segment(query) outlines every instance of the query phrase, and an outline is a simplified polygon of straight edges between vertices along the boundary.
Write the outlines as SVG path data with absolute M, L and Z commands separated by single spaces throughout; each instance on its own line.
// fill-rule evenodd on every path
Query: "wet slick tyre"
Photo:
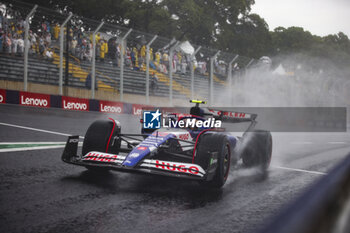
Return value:
M 272 136 L 269 131 L 261 130 L 255 130 L 251 132 L 246 132 L 244 136 L 242 145 L 244 146 L 241 152 L 242 154 L 242 160 L 245 167 L 258 167 L 265 171 L 269 167 L 271 159 L 272 153 Z
M 86 133 L 84 138 L 82 152 L 83 155 L 86 155 L 88 152 L 93 151 L 108 153 L 118 153 L 120 146 L 120 141 L 114 141 L 113 138 L 120 132 L 120 128 L 118 128 L 114 121 L 110 120 L 97 120 L 91 124 Z M 86 166 L 86 168 L 92 171 L 99 172 L 104 172 L 110 170 L 107 168 L 90 166 Z
M 195 163 L 199 164 L 201 166 L 206 170 L 210 165 L 210 153 L 217 152 L 217 167 L 213 176 L 212 180 L 202 181 L 201 184 L 206 187 L 217 189 L 221 188 L 225 183 L 227 179 L 229 173 L 231 156 L 231 149 L 228 140 L 226 136 L 221 134 L 214 134 L 208 133 L 201 136 L 196 155 L 195 159 Z

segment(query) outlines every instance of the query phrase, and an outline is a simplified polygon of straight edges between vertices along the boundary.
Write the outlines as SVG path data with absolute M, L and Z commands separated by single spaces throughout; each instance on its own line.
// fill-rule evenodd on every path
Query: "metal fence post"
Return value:
M 213 105 L 213 84 L 214 68 L 214 61 L 220 52 L 221 51 L 217 51 L 215 55 L 210 58 L 210 70 L 209 87 L 209 105 Z
M 24 60 L 24 91 L 27 91 L 28 87 L 28 62 L 29 44 L 29 22 L 30 18 L 35 12 L 38 6 L 39 5 L 35 5 L 30 12 L 26 17 L 25 22 L 25 37 L 24 41 L 25 43 Z
M 245 70 L 247 70 L 254 61 L 254 59 L 251 59 L 247 65 L 245 66 Z
M 63 52 L 64 48 L 63 44 L 64 40 L 64 27 L 71 18 L 74 15 L 71 13 L 69 13 L 69 15 L 65 20 L 60 27 L 60 58 L 59 75 L 59 95 L 63 95 Z M 69 33 L 68 29 L 66 33 Z
M 245 69 L 249 68 L 249 66 L 253 63 L 255 59 L 251 59 L 248 64 L 247 64 L 245 68 L 247 68 Z
M 122 37 L 120 44 L 121 42 L 121 46 L 120 61 L 120 101 L 123 101 L 123 95 L 124 89 L 123 91 L 124 86 L 124 82 L 123 78 L 124 74 L 124 54 L 125 50 L 124 45 L 125 40 L 130 33 L 131 33 L 132 29 L 128 29 L 130 30 Z
M 228 93 L 229 91 L 229 102 L 232 107 L 232 89 L 231 91 L 232 85 L 232 66 L 233 62 L 234 62 L 238 59 L 239 55 L 237 55 L 229 62 L 228 69 L 228 74 L 229 88 Z
M 173 104 L 173 74 L 173 56 L 174 49 L 178 46 L 179 42 L 178 40 L 171 48 L 170 46 L 169 55 L 169 77 L 170 81 L 169 90 L 169 94 L 170 106 L 174 105 Z
M 96 49 L 96 34 L 100 29 L 103 26 L 104 22 L 102 21 L 93 33 L 92 38 L 92 59 L 91 76 L 91 98 L 94 99 L 95 97 L 95 86 L 96 74 L 95 67 Z
M 149 71 L 150 55 L 150 50 L 149 52 L 151 44 L 156 40 L 157 36 L 156 34 L 146 46 L 146 104 L 149 104 Z
M 191 99 L 194 99 L 194 65 L 193 61 L 195 57 L 195 56 L 201 48 L 201 46 L 199 46 L 194 52 L 191 56 L 191 62 L 190 60 L 191 65 L 190 70 L 191 68 Z

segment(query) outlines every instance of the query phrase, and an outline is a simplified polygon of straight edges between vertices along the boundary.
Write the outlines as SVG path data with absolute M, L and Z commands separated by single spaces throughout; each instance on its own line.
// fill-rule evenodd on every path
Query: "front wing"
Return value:
M 67 141 L 66 146 L 62 155 L 62 159 L 64 162 L 76 165 L 90 167 L 101 167 L 124 172 L 137 172 L 160 175 L 183 178 L 202 180 L 206 180 L 210 177 L 212 177 L 211 173 L 216 170 L 216 163 L 211 164 L 206 171 L 200 166 L 198 164 L 166 161 L 155 159 L 144 159 L 138 164 L 132 167 L 123 165 L 122 164 L 128 155 L 119 155 L 106 153 L 102 152 L 92 151 L 82 156 L 77 155 L 79 136 L 70 136 Z M 217 153 L 212 153 L 212 159 L 216 160 Z

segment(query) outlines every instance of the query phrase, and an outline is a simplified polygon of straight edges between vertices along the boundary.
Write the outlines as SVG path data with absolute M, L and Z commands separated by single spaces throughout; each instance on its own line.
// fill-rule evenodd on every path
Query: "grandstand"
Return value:
M 125 42 L 120 40 L 122 36 L 128 29 L 110 25 L 101 27 L 101 31 L 96 38 L 96 61 L 95 66 L 98 91 L 111 92 L 116 96 L 120 94 L 120 82 L 121 64 L 120 60 L 121 50 L 121 44 L 125 43 L 126 48 L 123 54 L 124 63 L 123 70 L 124 94 L 146 95 L 146 59 L 145 44 L 154 36 L 143 32 L 133 31 Z M 59 50 L 59 26 L 58 21 L 63 20 L 66 16 L 56 12 L 52 13 L 47 9 L 39 7 L 35 16 L 32 20 L 32 25 L 29 37 L 28 82 L 59 86 L 60 59 Z M 91 74 L 92 66 L 91 62 L 92 48 L 91 40 L 92 36 L 91 32 L 83 31 L 84 27 L 94 28 L 99 23 L 88 19 L 83 19 L 84 25 L 77 26 L 72 20 L 70 29 L 64 31 L 69 41 L 64 43 L 68 48 L 64 48 L 63 67 L 63 73 L 68 68 L 68 77 L 64 78 L 63 85 L 76 88 L 87 89 L 92 85 L 87 85 L 87 77 Z M 20 41 L 24 39 L 24 31 L 23 20 L 26 15 L 22 13 L 15 16 L 1 15 L 4 19 L 8 18 L 8 21 L 2 20 L 2 45 L 0 49 L 0 79 L 18 82 L 22 82 L 24 70 L 23 48 Z M 150 79 L 150 95 L 157 97 L 169 97 L 170 80 L 169 73 L 169 51 L 172 41 L 166 38 L 157 38 L 151 47 L 154 53 L 150 55 L 150 65 L 149 69 Z M 176 46 L 173 60 L 175 68 L 173 75 L 173 97 L 177 99 L 187 99 L 191 97 L 190 55 L 183 52 L 180 48 Z M 194 73 L 194 97 L 207 99 L 209 94 L 209 73 L 197 67 Z M 223 91 L 227 86 L 226 78 L 227 74 L 216 73 L 218 66 L 217 61 L 213 67 L 214 95 Z M 195 56 L 196 60 L 206 63 L 215 52 L 209 49 L 202 49 L 202 56 Z M 20 2 L 15 2 L 13 10 L 18 3 L 19 12 L 29 12 L 30 6 Z M 69 51 L 67 67 L 65 60 L 67 56 L 66 51 Z M 10 41 L 8 46 L 7 41 Z

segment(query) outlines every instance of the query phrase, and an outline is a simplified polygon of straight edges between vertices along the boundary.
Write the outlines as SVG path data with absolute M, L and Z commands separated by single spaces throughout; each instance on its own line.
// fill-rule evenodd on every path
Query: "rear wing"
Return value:
M 238 112 L 226 111 L 222 110 L 208 109 L 209 112 L 215 119 L 220 120 L 224 122 L 238 123 L 245 122 L 255 122 L 255 120 L 257 116 L 257 114 L 248 113 Z

